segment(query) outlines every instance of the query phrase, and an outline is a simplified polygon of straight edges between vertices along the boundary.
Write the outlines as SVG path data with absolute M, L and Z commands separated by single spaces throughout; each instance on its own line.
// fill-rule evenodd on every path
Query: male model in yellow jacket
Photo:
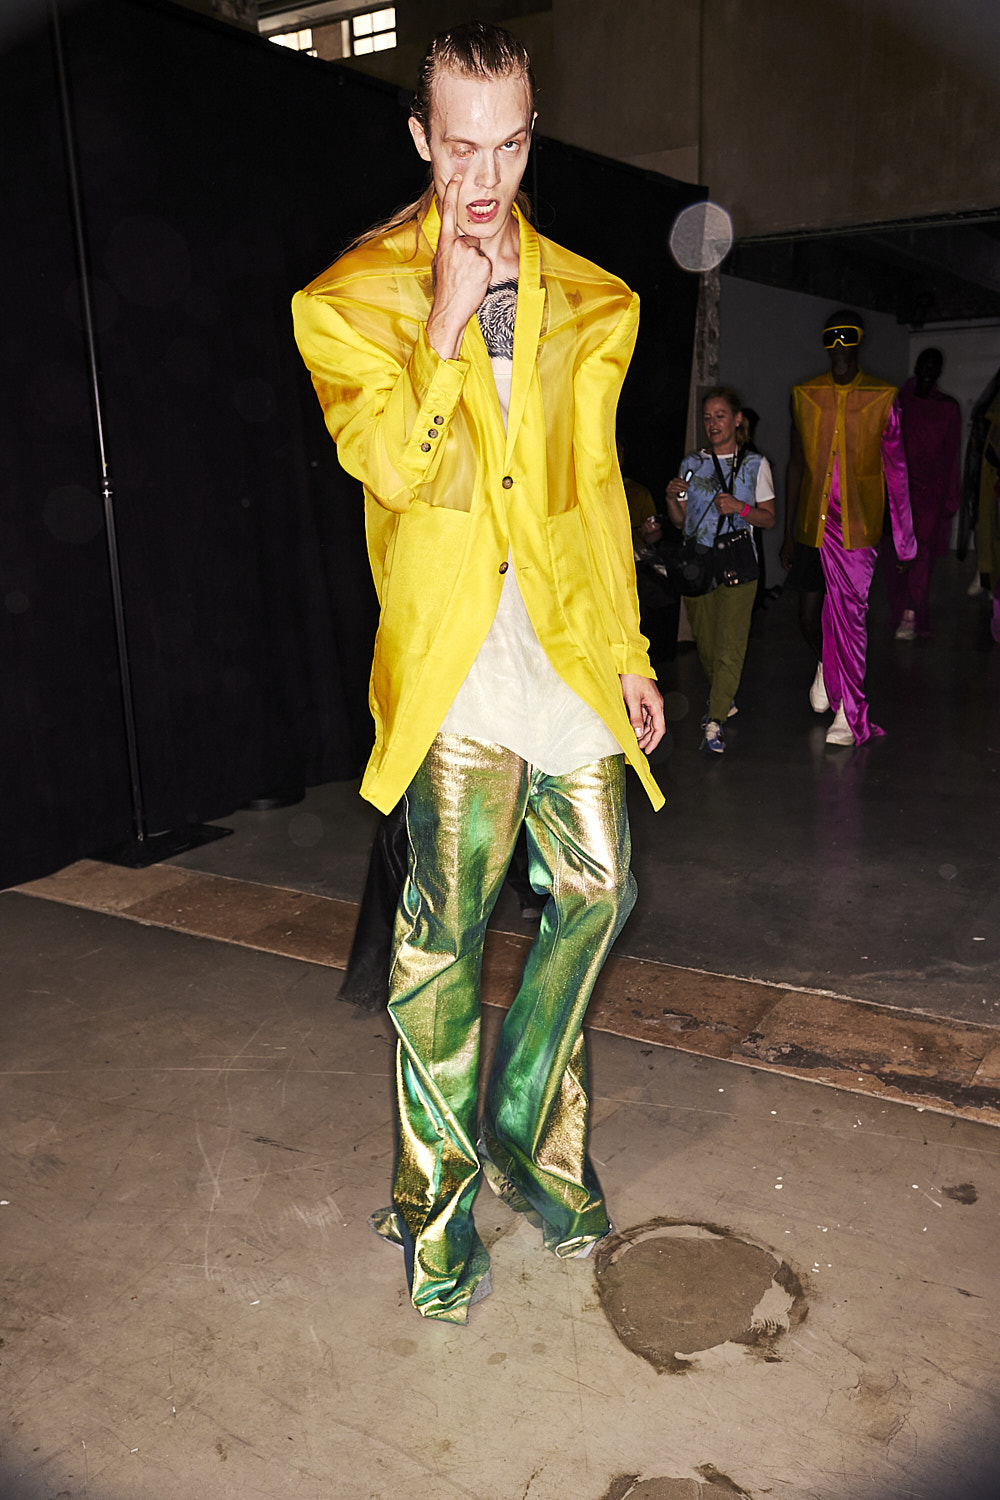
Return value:
M 536 234 L 516 204 L 534 122 L 531 64 L 519 42 L 498 27 L 474 23 L 436 37 L 422 67 L 409 127 L 434 180 L 424 197 L 369 234 L 294 300 L 295 333 L 344 467 L 364 483 L 369 554 L 381 609 L 370 685 L 377 739 L 361 792 L 385 812 L 403 797 L 409 846 L 408 874 L 397 916 L 388 1008 L 397 1032 L 398 1143 L 391 1207 L 373 1217 L 374 1228 L 404 1248 L 412 1300 L 422 1314 L 460 1323 L 489 1286 L 489 1259 L 471 1218 L 481 1170 L 504 1201 L 531 1217 L 556 1255 L 583 1255 L 610 1228 L 603 1196 L 587 1151 L 588 1097 L 582 1021 L 594 980 L 635 899 L 624 796 L 624 764 L 631 760 L 655 805 L 663 803 L 645 758 L 663 734 L 662 706 L 639 627 L 630 526 L 614 445 L 615 409 L 635 337 L 638 301 L 620 281 Z M 494 1057 L 481 1120 L 477 1121 L 480 969 L 485 928 L 523 821 L 527 833 L 532 885 L 550 896 Z

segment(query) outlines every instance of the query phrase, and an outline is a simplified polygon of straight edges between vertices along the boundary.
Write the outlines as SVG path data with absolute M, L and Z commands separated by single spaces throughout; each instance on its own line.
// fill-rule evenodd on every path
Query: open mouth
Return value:
M 478 200 L 466 205 L 466 212 L 471 222 L 484 224 L 491 221 L 496 215 L 499 205 L 498 200 L 492 199 Z

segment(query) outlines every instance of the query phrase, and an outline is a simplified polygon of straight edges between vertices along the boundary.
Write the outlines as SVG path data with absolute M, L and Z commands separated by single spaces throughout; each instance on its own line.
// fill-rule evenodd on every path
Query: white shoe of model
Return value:
M 826 735 L 826 744 L 846 746 L 852 746 L 855 742 L 853 733 L 848 723 L 842 705 L 837 711 L 834 719 Z
M 829 710 L 830 704 L 824 683 L 822 662 L 819 662 L 814 679 L 809 691 L 809 700 L 814 712 L 823 713 Z
M 900 624 L 895 632 L 895 639 L 900 640 L 911 641 L 916 638 L 915 621 L 915 614 L 913 610 L 906 610 L 903 615 Z

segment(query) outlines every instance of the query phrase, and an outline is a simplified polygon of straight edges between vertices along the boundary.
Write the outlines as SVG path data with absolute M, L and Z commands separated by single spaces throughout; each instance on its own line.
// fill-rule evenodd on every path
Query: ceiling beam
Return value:
M 866 242 L 871 248 L 900 263 L 911 265 L 925 271 L 943 273 L 994 293 L 1000 293 L 1000 241 L 983 231 L 970 226 L 955 225 L 885 234 L 871 234 L 858 241 L 858 248 L 862 250 Z
M 306 29 L 330 22 L 357 11 L 364 4 L 364 0 L 296 0 L 263 0 L 258 9 L 258 28 L 263 35 Z

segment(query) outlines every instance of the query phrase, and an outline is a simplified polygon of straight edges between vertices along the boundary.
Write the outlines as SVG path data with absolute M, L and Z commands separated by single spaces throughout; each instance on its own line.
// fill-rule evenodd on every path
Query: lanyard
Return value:
M 744 446 L 732 458 L 732 462 L 728 487 L 717 457 L 713 450 L 712 458 L 720 488 L 727 493 L 731 493 L 731 487 L 734 482 L 747 450 Z M 690 529 L 685 526 L 685 534 L 691 536 L 696 534 L 701 523 L 714 502 L 714 496 L 709 499 L 698 518 Z M 734 529 L 732 517 L 720 517 L 716 532 L 716 536 L 726 521 L 730 521 L 730 529 Z
M 724 478 L 722 469 L 717 455 L 713 450 L 712 457 L 718 481 L 722 490 L 727 493 L 732 494 L 732 488 L 747 450 L 745 446 L 738 449 L 732 457 L 728 486 Z M 725 523 L 728 522 L 728 530 L 735 533 L 738 529 L 735 523 L 735 515 L 721 516 L 716 534 L 717 538 Z
M 727 486 L 717 454 L 713 451 L 712 458 L 718 481 L 722 490 L 727 493 L 732 493 L 732 486 L 737 476 L 747 451 L 746 447 L 742 447 L 732 456 L 729 480 Z

